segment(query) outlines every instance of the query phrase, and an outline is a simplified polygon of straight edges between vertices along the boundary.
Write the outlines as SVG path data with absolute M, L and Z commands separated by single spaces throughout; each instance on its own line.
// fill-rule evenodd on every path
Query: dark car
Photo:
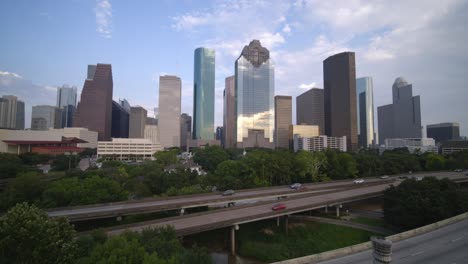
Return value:
M 272 210 L 275 211 L 286 209 L 286 205 L 281 203 L 279 204 L 277 204 L 272 207 Z

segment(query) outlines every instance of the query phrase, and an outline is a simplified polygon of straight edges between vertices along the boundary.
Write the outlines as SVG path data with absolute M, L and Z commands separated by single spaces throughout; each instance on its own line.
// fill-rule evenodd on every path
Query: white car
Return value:
M 355 184 L 359 184 L 364 183 L 364 179 L 357 179 L 353 181 Z
M 302 185 L 301 183 L 293 183 L 295 184 L 291 184 L 290 187 L 292 189 L 301 189 Z

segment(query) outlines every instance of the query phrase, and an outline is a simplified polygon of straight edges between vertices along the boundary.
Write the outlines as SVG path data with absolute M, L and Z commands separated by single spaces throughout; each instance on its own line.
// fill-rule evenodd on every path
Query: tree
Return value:
M 133 238 L 129 238 L 126 236 L 122 235 L 112 237 L 102 244 L 98 244 L 91 253 L 91 255 L 89 259 L 89 263 L 106 264 L 141 264 L 148 255 L 144 248 L 137 239 Z
M 8 185 L 5 191 L 2 195 L 1 204 L 2 209 L 7 209 L 17 203 L 26 202 L 31 204 L 35 204 L 39 203 L 42 193 L 46 185 L 40 178 L 38 174 L 34 172 L 28 172 L 22 174 L 16 178 L 11 181 Z
M 200 148 L 196 150 L 194 156 L 193 160 L 202 167 L 205 171 L 210 172 L 214 172 L 219 164 L 224 161 L 229 159 L 229 156 L 227 152 L 219 146 L 207 146 L 204 148 Z
M 19 157 L 25 165 L 31 165 L 44 164 L 48 162 L 51 158 L 49 155 L 45 154 L 34 153 L 30 152 L 25 152 L 27 153 L 20 154 Z
M 52 170 L 59 171 L 63 171 L 75 168 L 78 164 L 79 162 L 79 158 L 75 155 L 58 155 L 53 158 L 52 166 Z
M 426 157 L 425 169 L 429 171 L 443 170 L 445 167 L 445 158 L 441 155 L 436 154 L 432 153 L 429 153 Z
M 154 158 L 155 157 L 157 163 L 162 165 L 164 167 L 174 164 L 176 164 L 178 161 L 177 155 L 178 153 L 178 149 L 169 149 L 171 150 L 159 151 L 154 154 Z
M 221 190 L 232 189 L 252 188 L 258 186 L 255 181 L 256 175 L 252 168 L 248 166 L 242 161 L 226 160 L 220 164 L 213 175 L 216 186 Z
M 9 210 L 5 215 L 0 218 L 0 262 L 3 263 L 43 264 L 58 263 L 73 263 L 75 259 L 76 247 L 74 236 L 75 232 L 72 226 L 63 218 L 49 218 L 46 213 L 42 211 L 33 205 L 31 206 L 25 203 L 21 203 Z
M 0 153 L 0 178 L 14 178 L 19 172 L 23 171 L 23 165 L 21 160 L 17 155 L 8 153 Z
M 325 173 L 325 169 L 327 166 L 327 160 L 326 155 L 322 152 L 315 152 L 301 151 L 296 154 L 296 168 L 297 174 L 301 177 L 302 181 L 309 181 L 315 182 L 324 181 L 329 179 Z

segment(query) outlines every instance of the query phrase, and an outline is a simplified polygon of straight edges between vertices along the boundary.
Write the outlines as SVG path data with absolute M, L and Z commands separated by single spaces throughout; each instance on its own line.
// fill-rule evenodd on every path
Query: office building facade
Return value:
M 401 77 L 398 77 L 395 81 L 392 87 L 393 103 L 391 104 L 378 107 L 378 120 L 379 142 L 380 146 L 384 144 L 386 139 L 399 138 L 422 138 L 421 114 L 420 97 L 418 96 L 413 96 L 412 89 L 412 84 L 409 83 Z
M 444 141 L 455 140 L 459 140 L 460 136 L 460 128 L 459 123 L 438 123 L 440 124 L 435 124 L 427 125 L 426 128 L 426 133 L 428 138 L 433 138 L 437 144 L 438 143 Z
M 275 96 L 275 132 L 274 130 L 275 146 L 277 148 L 283 148 L 288 149 L 290 145 L 289 142 L 289 128 L 292 123 L 292 96 L 283 96 L 277 95 L 279 96 Z
M 363 77 L 356 80 L 356 85 L 357 113 L 357 124 L 358 146 L 366 148 L 375 144 L 374 115 L 373 92 L 373 81 L 371 77 Z
M 225 79 L 225 87 L 223 97 L 224 95 L 223 102 L 224 102 L 223 107 L 223 116 L 224 138 L 224 148 L 234 148 L 236 145 L 236 136 L 235 138 L 236 132 L 236 112 L 235 89 L 235 76 L 230 76 Z
M 180 145 L 183 150 L 187 149 L 188 143 L 189 145 L 188 140 L 190 140 L 192 131 L 191 129 L 192 125 L 192 117 L 189 115 L 185 113 L 182 113 L 180 121 L 181 121 L 180 130 L 181 130 L 180 135 L 181 140 Z
M 111 133 L 111 137 L 114 138 L 128 138 L 129 136 L 129 120 L 130 116 L 128 112 L 123 108 L 121 104 L 115 101 L 112 101 L 112 112 Z
M 16 96 L 10 95 L 6 95 L 1 97 L 0 100 L 0 128 L 13 129 L 17 129 L 17 121 L 18 103 L 19 101 Z M 24 101 L 23 103 L 23 115 L 24 113 Z
M 410 153 L 413 153 L 417 151 L 423 153 L 427 152 L 438 153 L 438 148 L 435 144 L 435 140 L 431 138 L 386 138 L 384 146 L 380 146 L 379 150 L 382 152 L 386 150 L 390 150 L 400 148 L 407 148 Z
M 81 99 L 77 106 L 76 110 L 73 117 L 73 127 L 84 127 L 93 131 L 97 131 L 99 140 L 108 140 L 111 138 L 112 118 L 112 106 L 113 86 L 112 69 L 110 64 L 88 65 L 88 77 L 85 81 L 81 95 Z
M 224 127 L 220 126 L 218 126 L 217 128 L 216 126 L 215 140 L 219 141 L 222 147 L 223 146 L 224 148 Z
M 23 101 L 17 100 L 16 123 L 16 127 L 15 129 L 19 130 L 23 130 L 25 127 L 25 104 Z
M 73 124 L 73 116 L 76 108 L 77 92 L 77 88 L 73 86 L 72 88 L 67 85 L 62 86 L 57 88 L 57 93 L 56 106 L 62 110 L 61 127 L 71 127 Z
M 31 130 L 47 130 L 57 128 L 61 128 L 62 111 L 58 107 L 45 105 L 41 105 L 32 107 L 31 122 Z
M 269 141 L 271 146 L 274 146 L 274 140 L 273 136 L 274 130 L 274 63 L 270 57 L 269 50 L 262 46 L 259 40 L 254 40 L 244 47 L 241 54 L 235 63 L 235 82 L 236 112 L 236 136 L 237 144 L 242 143 L 245 139 L 249 138 L 249 131 L 251 129 L 256 138 L 260 135 L 264 136 L 265 140 Z M 252 147 L 246 142 L 259 142 L 257 141 L 247 140 L 241 147 Z M 263 133 L 259 133 L 258 130 L 263 130 Z
M 164 75 L 166 76 L 160 76 L 159 83 L 159 118 L 158 123 L 160 135 L 160 143 L 165 148 L 176 147 L 180 147 L 180 126 L 181 104 L 181 79 L 176 76 Z
M 325 135 L 333 137 L 339 137 L 346 136 L 348 145 L 347 149 L 353 151 L 357 150 L 358 145 L 357 138 L 356 97 L 356 79 L 355 56 L 355 52 L 344 52 L 328 57 L 323 63 L 324 91 Z
M 345 152 L 347 151 L 347 143 L 346 136 L 340 137 L 329 137 L 324 135 L 312 137 L 302 137 L 296 134 L 293 139 L 294 149 L 295 152 L 300 151 L 307 151 L 311 152 L 316 151 L 322 151 L 326 149 L 332 149 Z
M 147 111 L 142 107 L 141 106 L 137 106 L 135 107 L 131 107 L 129 121 L 129 138 L 144 138 L 144 133 L 146 122 L 147 115 Z
M 313 88 L 296 97 L 296 123 L 299 125 L 315 125 L 319 126 L 320 135 L 324 135 L 325 126 L 324 115 L 324 90 L 317 88 Z
M 192 138 L 197 139 L 210 140 L 214 139 L 214 131 L 215 89 L 214 85 L 215 83 L 215 53 L 214 49 L 202 48 L 197 48 L 194 53 L 194 97 L 193 110 L 193 125 Z

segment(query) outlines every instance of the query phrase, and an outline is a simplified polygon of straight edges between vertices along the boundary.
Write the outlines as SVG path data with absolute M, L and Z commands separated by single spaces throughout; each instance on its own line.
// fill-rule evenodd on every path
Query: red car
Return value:
M 286 209 L 286 205 L 284 204 L 277 204 L 273 206 L 272 209 L 274 211 L 276 211 Z

